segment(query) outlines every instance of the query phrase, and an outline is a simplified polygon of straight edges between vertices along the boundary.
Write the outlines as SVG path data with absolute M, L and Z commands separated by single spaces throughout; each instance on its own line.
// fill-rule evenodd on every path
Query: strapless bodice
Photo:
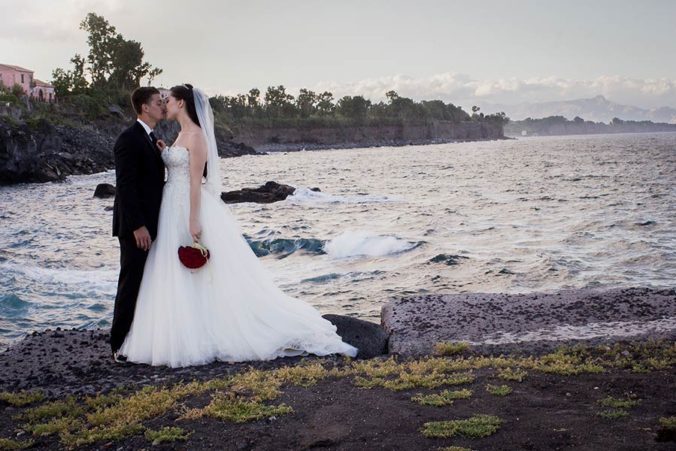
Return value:
M 184 184 L 189 185 L 189 152 L 185 147 L 179 146 L 168 146 L 162 151 L 161 156 L 167 168 L 168 172 L 167 184 L 186 183 Z

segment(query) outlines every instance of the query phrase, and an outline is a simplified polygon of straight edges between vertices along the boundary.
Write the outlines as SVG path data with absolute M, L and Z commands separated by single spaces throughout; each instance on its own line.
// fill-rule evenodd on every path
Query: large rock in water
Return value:
M 221 193 L 221 199 L 226 203 L 251 202 L 264 203 L 270 203 L 283 200 L 289 195 L 295 193 L 295 188 L 289 185 L 280 184 L 273 181 L 269 181 L 265 184 L 258 188 L 245 188 L 244 189 Z M 108 184 L 98 184 L 94 193 L 94 197 L 102 198 L 115 197 L 115 186 Z M 320 191 L 320 188 L 311 188 L 312 191 Z
M 342 337 L 344 341 L 360 349 L 356 358 L 361 359 L 366 359 L 375 357 L 387 353 L 388 334 L 379 324 L 347 316 L 334 314 L 326 314 L 322 316 L 336 326 L 338 335 Z
M 221 193 L 221 199 L 226 203 L 250 202 L 265 203 L 270 203 L 283 200 L 288 196 L 294 194 L 295 188 L 289 185 L 280 184 L 273 181 L 269 181 L 257 188 L 244 188 L 238 190 Z
M 552 293 L 511 294 L 489 293 L 426 295 L 393 299 L 381 308 L 381 323 L 389 335 L 388 352 L 410 356 L 433 354 L 435 343 L 441 341 L 468 342 L 475 348 L 494 352 L 527 351 L 536 352 L 550 350 L 562 344 L 584 340 L 592 343 L 607 342 L 630 338 L 676 338 L 676 289 L 629 288 L 604 290 L 596 289 L 565 290 Z
M 114 197 L 116 194 L 116 190 L 115 186 L 105 183 L 101 183 L 103 184 L 98 184 L 96 188 L 94 193 L 94 197 L 101 198 L 105 198 Z

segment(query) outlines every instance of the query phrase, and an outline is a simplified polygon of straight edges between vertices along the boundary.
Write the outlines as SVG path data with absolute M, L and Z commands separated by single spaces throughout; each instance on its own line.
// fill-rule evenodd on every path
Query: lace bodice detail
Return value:
M 177 146 L 171 146 L 166 148 L 162 151 L 161 156 L 167 168 L 168 172 L 167 185 L 179 185 L 183 184 L 187 189 L 189 185 L 189 152 L 185 147 Z

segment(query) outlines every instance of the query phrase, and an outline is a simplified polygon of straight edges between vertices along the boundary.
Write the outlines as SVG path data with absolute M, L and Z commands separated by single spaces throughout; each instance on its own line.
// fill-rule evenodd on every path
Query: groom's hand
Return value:
M 150 248 L 151 242 L 151 238 L 148 230 L 145 226 L 141 226 L 141 227 L 133 231 L 137 247 L 146 251 Z

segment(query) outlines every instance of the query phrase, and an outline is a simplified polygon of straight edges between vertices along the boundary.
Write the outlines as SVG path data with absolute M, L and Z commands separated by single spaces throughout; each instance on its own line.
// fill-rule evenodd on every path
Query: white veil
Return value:
M 220 169 L 220 161 L 215 136 L 213 111 L 210 105 L 208 96 L 200 88 L 193 88 L 193 94 L 196 111 L 199 122 L 207 143 L 207 174 L 205 188 L 210 192 L 220 198 L 222 190 L 222 185 Z

